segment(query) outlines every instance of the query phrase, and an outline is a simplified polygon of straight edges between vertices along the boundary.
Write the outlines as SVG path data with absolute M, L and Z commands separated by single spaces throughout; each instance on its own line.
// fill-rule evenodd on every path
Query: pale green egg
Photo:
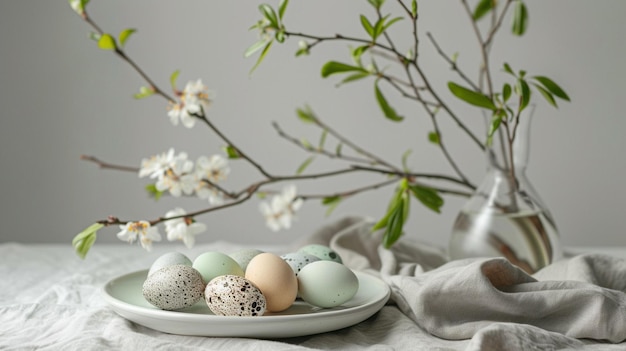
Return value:
M 342 260 L 338 253 L 333 250 L 329 247 L 324 245 L 318 244 L 312 244 L 301 247 L 298 251 L 318 257 L 321 260 L 329 261 L 333 261 L 338 263 L 342 263 Z
M 306 302 L 312 305 L 324 308 L 329 308 L 338 306 L 352 299 L 357 292 L 359 285 L 357 276 L 349 268 L 342 264 L 331 261 L 317 261 L 308 264 L 302 268 L 298 276 L 298 292 L 300 297 Z
M 205 283 L 210 282 L 213 278 L 224 275 L 231 275 L 244 276 L 244 271 L 234 259 L 224 253 L 218 252 L 205 252 L 197 257 L 193 262 L 192 267 L 196 269 L 202 276 Z

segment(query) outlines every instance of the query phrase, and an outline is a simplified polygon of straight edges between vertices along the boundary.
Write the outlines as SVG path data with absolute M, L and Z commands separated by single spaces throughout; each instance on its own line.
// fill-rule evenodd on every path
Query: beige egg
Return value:
M 266 310 L 270 312 L 279 312 L 285 310 L 291 306 L 295 300 L 298 290 L 298 282 L 295 274 L 293 270 L 280 256 L 270 253 L 261 253 L 253 258 L 248 265 L 244 277 L 254 283 L 261 291 L 266 299 L 267 305 Z

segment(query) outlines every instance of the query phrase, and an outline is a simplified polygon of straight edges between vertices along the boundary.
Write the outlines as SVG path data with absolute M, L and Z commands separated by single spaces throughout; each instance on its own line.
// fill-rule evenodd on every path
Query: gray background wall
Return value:
M 143 181 L 132 174 L 97 169 L 94 165 L 79 160 L 80 154 L 90 154 L 115 163 L 138 166 L 141 158 L 167 150 L 171 146 L 188 152 L 192 158 L 217 152 L 223 143 L 200 125 L 192 130 L 169 125 L 163 99 L 132 100 L 131 96 L 143 83 L 139 76 L 114 55 L 97 49 L 86 36 L 90 29 L 69 7 L 66 0 L 48 1 L 0 1 L 0 241 L 69 243 L 75 234 L 94 221 L 113 214 L 124 218 L 154 218 L 179 205 L 190 211 L 204 206 L 196 200 L 168 198 L 156 203 L 146 198 Z M 162 86 L 167 88 L 169 73 L 181 68 L 180 84 L 201 77 L 217 94 L 209 117 L 241 147 L 275 174 L 291 174 L 308 155 L 278 137 L 270 125 L 275 120 L 295 135 L 316 139 L 318 135 L 295 119 L 295 108 L 308 104 L 334 128 L 386 158 L 398 163 L 404 150 L 413 148 L 410 161 L 414 169 L 449 172 L 438 150 L 425 141 L 431 126 L 419 109 L 400 99 L 392 99 L 395 108 L 411 118 L 397 126 L 383 119 L 374 101 L 371 82 L 336 88 L 336 80 L 319 78 L 319 68 L 329 59 L 350 60 L 345 44 L 331 44 L 318 48 L 310 57 L 294 58 L 298 40 L 274 48 L 262 66 L 251 77 L 247 74 L 254 62 L 241 54 L 257 37 L 247 29 L 260 18 L 256 1 L 93 1 L 88 7 L 93 18 L 107 31 L 115 33 L 130 26 L 140 30 L 130 39 L 126 50 Z M 625 1 L 552 0 L 528 2 L 531 23 L 527 35 L 519 40 L 506 35 L 498 36 L 492 62 L 508 61 L 514 67 L 550 76 L 567 88 L 574 102 L 555 110 L 540 102 L 534 118 L 529 176 L 556 217 L 565 245 L 625 245 L 623 217 L 626 209 L 624 116 L 623 87 L 626 80 Z M 305 203 L 293 230 L 274 233 L 266 229 L 255 199 L 237 208 L 199 217 L 210 229 L 198 241 L 228 240 L 251 243 L 277 243 L 295 240 L 348 213 L 377 217 L 385 210 L 391 189 L 387 188 L 343 202 L 329 218 L 324 216 L 325 209 L 314 202 Z M 359 13 L 372 14 L 367 1 L 292 1 L 285 20 L 292 30 L 330 35 L 337 33 L 360 35 Z M 420 8 L 423 30 L 432 32 L 448 52 L 460 51 L 462 64 L 473 74 L 477 59 L 473 37 L 458 1 L 430 1 L 423 1 Z M 448 198 L 443 214 L 436 215 L 414 205 L 407 235 L 443 245 L 463 199 Z M 478 182 L 485 168 L 482 155 L 452 129 L 448 144 L 470 176 Z M 423 63 L 439 90 L 446 94 L 445 82 L 455 77 L 423 39 Z M 299 184 L 302 193 L 330 192 L 368 183 L 371 177 L 345 178 Z M 232 164 L 233 172 L 226 186 L 236 190 L 260 178 L 253 169 L 240 162 Z M 319 157 L 308 170 L 314 172 L 340 167 Z M 106 229 L 99 237 L 99 242 L 116 242 L 115 229 Z M 480 116 L 468 109 L 467 123 L 480 128 Z M 399 37 L 399 43 L 408 43 L 406 35 Z

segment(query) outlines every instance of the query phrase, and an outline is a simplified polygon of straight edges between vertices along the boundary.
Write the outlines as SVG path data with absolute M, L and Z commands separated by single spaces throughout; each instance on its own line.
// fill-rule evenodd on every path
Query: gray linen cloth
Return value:
M 617 343 L 626 340 L 626 260 L 600 254 L 587 254 L 564 259 L 549 266 L 531 276 L 502 258 L 489 258 L 471 259 L 448 262 L 444 251 L 423 243 L 402 239 L 389 251 L 381 246 L 381 232 L 371 233 L 372 222 L 358 217 L 348 217 L 320 229 L 305 241 L 298 244 L 315 243 L 328 245 L 338 252 L 348 267 L 377 275 L 389 284 L 392 290 L 391 300 L 409 317 L 425 330 L 438 337 L 452 340 L 473 339 L 467 349 L 498 349 L 505 350 L 582 348 L 583 342 L 575 339 L 593 339 L 597 341 Z

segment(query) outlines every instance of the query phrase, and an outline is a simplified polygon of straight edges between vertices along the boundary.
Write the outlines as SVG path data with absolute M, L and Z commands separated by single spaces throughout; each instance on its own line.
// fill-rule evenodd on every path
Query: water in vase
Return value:
M 455 259 L 471 257 L 504 257 L 527 272 L 532 273 L 558 259 L 561 254 L 557 231 L 552 221 L 541 211 L 527 211 L 511 213 L 503 213 L 495 211 L 467 212 L 461 210 L 454 224 L 449 244 L 449 254 L 451 259 Z

